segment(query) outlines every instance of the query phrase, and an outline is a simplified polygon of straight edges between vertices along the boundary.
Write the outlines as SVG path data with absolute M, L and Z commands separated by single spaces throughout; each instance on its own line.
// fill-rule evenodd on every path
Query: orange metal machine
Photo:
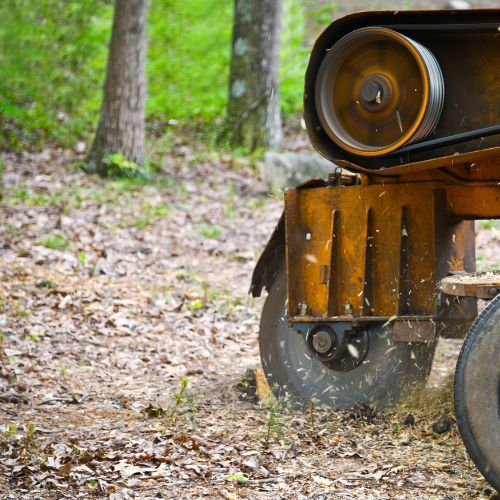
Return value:
M 312 180 L 285 193 L 285 211 L 254 271 L 251 293 L 258 296 L 265 287 L 269 292 L 262 315 L 260 339 L 262 363 L 269 381 L 281 391 L 308 400 L 315 398 L 336 408 L 368 403 L 382 407 L 396 403 L 414 387 L 426 382 L 438 337 L 466 337 L 457 368 L 455 394 L 457 419 L 468 450 L 484 476 L 499 490 L 500 484 L 500 275 L 494 271 L 475 275 L 475 246 L 474 219 L 500 219 L 500 10 L 475 10 L 471 11 L 368 12 L 351 15 L 332 23 L 317 40 L 311 55 L 305 81 L 304 110 L 308 133 L 314 148 L 340 168 L 326 180 Z M 491 300 L 489 306 L 477 317 L 477 298 Z

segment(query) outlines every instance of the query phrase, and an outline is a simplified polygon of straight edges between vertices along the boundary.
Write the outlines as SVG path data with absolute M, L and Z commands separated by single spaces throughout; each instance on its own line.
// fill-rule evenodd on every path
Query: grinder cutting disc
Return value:
M 317 77 L 315 96 L 316 107 L 322 126 L 333 141 L 343 149 L 353 154 L 364 156 L 380 156 L 394 151 L 407 144 L 421 140 L 434 131 L 442 111 L 444 99 L 444 81 L 437 61 L 430 51 L 417 42 L 395 31 L 380 27 L 369 27 L 357 30 L 343 37 L 329 50 L 322 63 Z

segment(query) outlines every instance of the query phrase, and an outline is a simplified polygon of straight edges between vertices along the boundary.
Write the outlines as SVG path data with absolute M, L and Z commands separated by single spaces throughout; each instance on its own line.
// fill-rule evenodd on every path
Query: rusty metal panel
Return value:
M 473 222 L 459 222 L 467 215 L 474 218 L 481 217 L 488 211 L 489 216 L 500 216 L 499 189 L 496 183 L 490 182 L 452 184 L 437 176 L 439 180 L 415 180 L 402 178 L 397 182 L 339 186 L 326 186 L 289 190 L 286 195 L 286 236 L 289 316 L 306 315 L 318 318 L 357 317 L 399 317 L 411 315 L 428 315 L 440 320 L 446 318 L 473 317 L 476 313 L 476 303 L 471 299 L 461 299 L 460 307 L 450 306 L 437 295 L 437 283 L 451 271 L 475 271 Z
M 436 326 L 433 321 L 405 320 L 398 320 L 394 322 L 393 334 L 393 338 L 395 341 L 408 342 L 433 342 L 436 338 Z
M 497 181 L 488 185 L 473 185 L 469 186 L 459 185 L 448 186 L 446 190 L 448 205 L 447 209 L 450 215 L 460 219 L 500 218 L 500 187 Z M 496 173 L 500 179 L 500 171 Z
M 434 212 L 434 184 L 426 183 L 416 191 L 413 186 L 404 184 L 316 188 L 288 191 L 286 197 L 286 224 L 289 315 L 298 315 L 299 304 L 307 304 L 307 315 L 327 317 L 346 315 L 361 316 L 386 316 L 410 314 L 435 314 L 435 262 L 436 258 Z M 328 280 L 324 280 L 325 266 L 330 270 Z
M 306 314 L 320 315 L 326 313 L 327 307 L 327 283 L 321 284 L 320 265 L 329 265 L 331 242 L 328 237 L 328 230 L 331 224 L 329 211 L 324 210 L 319 204 L 309 203 L 303 203 L 312 193 L 316 193 L 317 189 L 304 190 L 290 189 L 285 193 L 286 214 L 285 221 L 288 298 L 288 305 L 289 315 L 299 315 L 299 303 L 307 304 Z M 309 299 L 313 294 L 317 298 L 314 302 Z

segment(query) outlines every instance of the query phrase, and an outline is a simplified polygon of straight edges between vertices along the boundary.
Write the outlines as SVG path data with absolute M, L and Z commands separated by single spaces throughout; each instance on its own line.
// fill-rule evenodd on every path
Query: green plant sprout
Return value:
M 244 483 L 249 480 L 245 477 L 243 473 L 239 472 L 235 473 L 227 475 L 227 479 L 230 480 L 234 480 L 239 483 Z
M 272 398 L 267 408 L 268 412 L 266 424 L 266 431 L 264 437 L 263 444 L 265 449 L 269 448 L 273 435 L 279 439 L 283 438 L 284 434 L 283 412 L 284 408 L 284 404 L 282 400 L 278 398 Z
M 181 404 L 186 400 L 188 395 L 187 390 L 189 383 L 189 378 L 184 376 L 181 380 L 181 386 L 179 392 L 174 393 L 173 397 L 174 405 L 172 409 L 170 414 L 170 418 L 175 421 L 175 418 Z
M 61 250 L 65 249 L 69 246 L 69 242 L 64 238 L 60 235 L 56 234 L 52 234 L 38 240 L 38 243 L 43 246 L 50 249 L 57 249 Z

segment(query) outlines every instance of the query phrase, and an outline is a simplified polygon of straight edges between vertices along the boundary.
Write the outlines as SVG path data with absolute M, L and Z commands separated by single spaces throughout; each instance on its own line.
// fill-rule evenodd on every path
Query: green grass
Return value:
M 8 236 L 12 238 L 14 238 L 20 235 L 21 233 L 20 229 L 12 225 L 8 224 L 5 230 Z
M 32 206 L 41 206 L 39 207 L 61 204 L 66 198 L 66 193 L 61 190 L 55 190 L 51 192 L 38 193 L 30 190 L 23 186 L 19 186 L 16 190 L 11 193 L 6 193 L 4 201 L 4 205 L 11 206 L 21 205 Z
M 156 0 L 152 2 L 149 14 L 149 36 L 148 61 L 149 95 L 147 106 L 148 116 L 159 121 L 175 120 L 204 121 L 211 120 L 223 112 L 227 93 L 227 81 L 229 70 L 231 34 L 232 0 L 175 0 L 164 2 Z
M 66 145 L 71 144 L 78 138 L 86 135 L 90 124 L 94 124 L 100 101 L 100 88 L 105 65 L 111 10 L 111 6 L 102 1 L 94 0 L 67 1 L 63 4 L 58 0 L 17 0 L 0 3 L 0 36 L 2 76 L 0 80 L 0 148 L 18 149 L 28 145 L 38 146 L 48 139 Z
M 500 220 L 495 220 L 491 219 L 493 220 L 481 220 L 477 221 L 480 229 L 484 229 L 488 230 L 495 229 L 500 229 Z
M 79 209 L 83 206 L 96 205 L 105 205 L 109 207 L 130 205 L 134 193 L 141 191 L 144 186 L 177 187 L 176 183 L 169 178 L 159 178 L 157 182 L 141 178 L 122 178 L 114 180 L 98 180 L 97 185 L 88 189 L 75 185 L 67 189 L 49 189 L 41 191 L 34 191 L 22 184 L 12 191 L 0 191 L 3 195 L 0 206 L 14 206 L 45 207 L 56 206 L 67 212 L 70 208 Z M 142 213 L 137 218 L 137 227 L 145 227 L 163 217 L 168 217 L 171 212 L 171 207 L 167 204 L 153 205 L 145 201 L 141 206 Z M 19 229 L 7 225 L 6 230 L 9 235 L 14 237 L 20 234 Z
M 48 288 L 51 289 L 55 287 L 55 283 L 52 280 L 48 279 L 47 280 L 43 280 L 39 282 L 37 286 L 44 288 Z
M 80 208 L 83 200 L 81 191 L 77 186 L 73 186 L 69 190 L 57 189 L 49 190 L 41 192 L 36 192 L 29 189 L 24 185 L 20 185 L 14 192 L 7 191 L 2 201 L 2 205 L 7 206 L 17 206 L 19 205 L 45 207 L 52 206 L 59 206 L 64 209 L 72 207 Z
M 284 113 L 293 113 L 302 110 L 304 78 L 306 68 L 309 57 L 310 48 L 304 46 L 305 30 L 305 20 L 303 0 L 284 0 L 284 8 L 283 27 L 281 51 L 280 84 L 280 90 L 281 108 Z
M 58 234 L 51 234 L 38 240 L 38 243 L 43 246 L 50 249 L 57 249 L 61 250 L 65 249 L 69 247 L 69 242 L 65 238 Z
M 200 224 L 196 226 L 197 232 L 202 236 L 209 239 L 217 239 L 219 238 L 221 233 L 220 229 L 212 225 L 208 224 Z
M 28 147 L 39 147 L 48 141 L 71 147 L 79 139 L 90 141 L 98 119 L 112 17 L 112 2 L 105 0 L 68 0 L 63 3 L 58 0 L 13 0 L 0 3 L 0 64 L 2 71 L 0 82 L 0 149 L 18 150 Z M 148 87 L 147 114 L 150 133 L 163 132 L 167 124 L 201 128 L 207 137 L 215 137 L 225 112 L 227 93 L 231 43 L 233 0 L 151 0 L 148 21 L 148 58 L 147 67 Z M 308 52 L 304 45 L 304 7 L 301 0 L 285 0 L 281 62 L 281 105 L 285 113 L 301 110 L 303 78 Z
M 160 205 L 154 206 L 147 203 L 141 203 L 141 214 L 134 220 L 132 225 L 139 229 L 145 229 L 152 226 L 163 218 L 165 218 L 169 216 L 172 210 L 170 206 L 166 205 Z

